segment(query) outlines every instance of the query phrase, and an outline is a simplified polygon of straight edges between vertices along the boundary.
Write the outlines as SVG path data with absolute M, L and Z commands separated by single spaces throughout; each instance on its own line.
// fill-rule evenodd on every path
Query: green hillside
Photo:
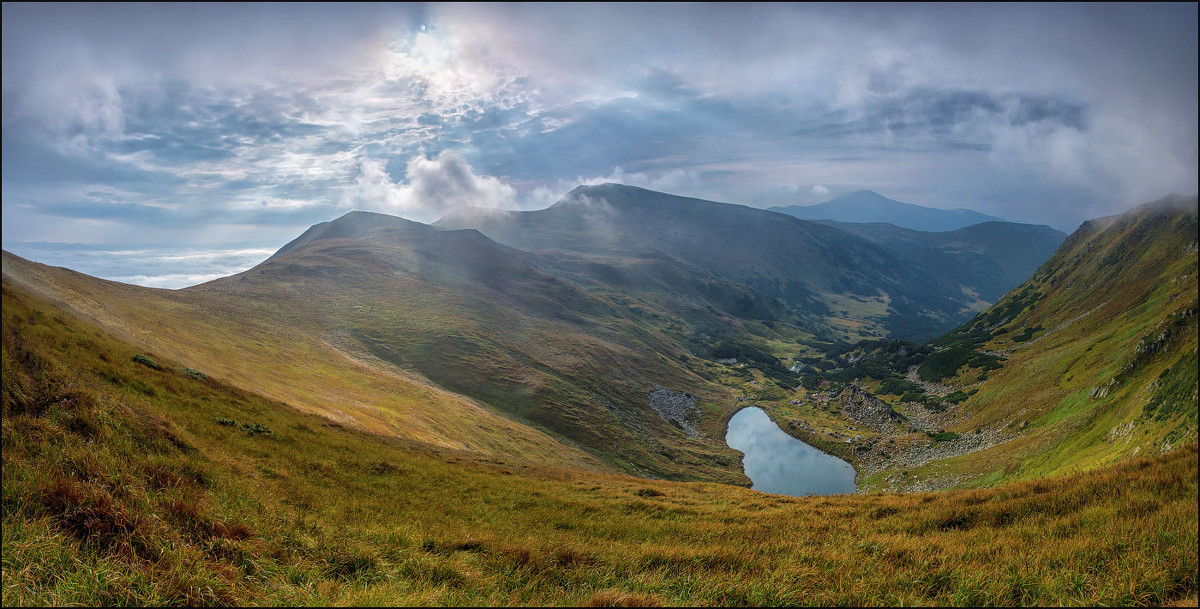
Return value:
M 332 222 L 334 234 L 303 242 L 250 271 L 190 289 L 216 299 L 280 306 L 300 316 L 313 333 L 382 364 L 416 372 L 439 386 L 474 399 L 588 449 L 627 472 L 670 478 L 704 478 L 738 482 L 744 479 L 736 468 L 737 454 L 722 444 L 722 423 L 733 401 L 729 389 L 692 372 L 682 345 L 662 332 L 669 323 L 657 313 L 632 307 L 619 295 L 585 291 L 542 270 L 530 255 L 499 245 L 473 230 L 440 231 L 414 223 L 400 228 L 384 226 L 341 227 L 350 217 Z M 656 412 L 650 396 L 659 388 L 696 397 L 696 412 L 677 422 Z
M 800 332 L 783 322 L 775 330 L 759 321 L 743 323 L 711 303 L 751 315 L 774 307 L 744 288 L 713 279 L 697 280 L 679 293 L 638 292 L 639 271 L 623 267 L 616 284 L 584 289 L 542 270 L 532 255 L 496 244 L 476 231 L 444 231 L 386 216 L 355 213 L 310 231 L 270 260 L 244 273 L 175 292 L 125 286 L 39 265 L 5 254 L 6 275 L 108 327 L 122 330 L 136 345 L 179 359 L 241 387 L 367 430 L 533 462 L 561 464 L 673 479 L 701 479 L 746 484 L 738 453 L 723 443 L 724 423 L 736 408 L 735 391 L 751 375 L 711 361 L 712 351 L 733 345 L 762 360 L 777 376 L 786 371 L 773 355 L 761 350 L 777 343 L 797 350 Z M 683 410 L 666 410 L 673 398 L 693 404 Z M 603 263 L 591 259 L 585 272 L 602 274 Z M 687 291 L 708 296 L 692 302 Z M 656 269 L 643 269 L 645 276 L 661 275 Z
M 34 292 L 141 349 L 178 361 L 183 366 L 205 371 L 207 375 L 308 413 L 317 414 L 351 428 L 419 443 L 535 462 L 554 462 L 602 470 L 612 467 L 583 450 L 499 414 L 487 406 L 439 388 L 414 373 L 365 358 L 355 351 L 341 348 L 335 336 L 322 336 L 317 329 L 323 314 L 302 308 L 288 309 L 282 301 L 267 302 L 216 297 L 201 290 L 156 290 L 101 280 L 64 269 L 42 266 L 4 252 L 3 267 L 5 284 Z M 293 301 L 304 301 L 293 292 Z
M 1197 432 L 1197 307 L 1196 198 L 1175 197 L 1148 204 L 1122 215 L 1086 222 L 1029 281 L 956 330 L 925 345 L 881 342 L 859 344 L 823 363 L 826 377 L 842 383 L 855 382 L 910 419 L 908 429 L 857 454 L 861 482 L 872 488 L 916 488 L 973 487 L 1089 469 L 1133 456 L 1162 453 L 1194 439 Z
M 3 603 L 24 604 L 821 604 L 1195 604 L 1197 561 L 1197 202 L 1195 197 L 1169 199 L 1083 225 L 1031 279 L 967 323 L 930 343 L 828 341 L 795 306 L 664 251 L 521 251 L 474 231 L 440 229 L 385 216 L 357 213 L 317 226 L 250 271 L 183 290 L 156 290 L 110 282 L 3 254 Z M 789 433 L 856 463 L 861 490 L 945 491 L 792 498 L 745 490 L 739 455 L 722 442 L 728 417 L 745 404 L 761 405 Z
M 343 604 L 453 605 L 1167 605 L 1197 602 L 1197 444 L 1085 473 L 973 491 L 794 498 L 767 495 L 734 486 L 645 480 L 569 468 L 545 467 L 355 428 L 228 384 L 195 360 L 148 352 L 10 281 L 8 258 L 3 289 L 3 573 L 3 605 L 316 605 Z
M 957 429 L 1003 422 L 1024 427 L 1009 445 L 977 456 L 1000 465 L 984 478 L 1033 477 L 1111 463 L 1125 456 L 1161 452 L 1197 437 L 1197 199 L 1192 197 L 1167 199 L 1143 206 L 1124 215 L 1086 222 L 1027 283 L 969 324 L 939 341 L 948 346 L 958 342 L 1006 357 L 1004 365 L 978 386 L 980 392 L 962 405 L 965 415 Z M 957 378 L 969 381 L 969 373 L 960 373 Z

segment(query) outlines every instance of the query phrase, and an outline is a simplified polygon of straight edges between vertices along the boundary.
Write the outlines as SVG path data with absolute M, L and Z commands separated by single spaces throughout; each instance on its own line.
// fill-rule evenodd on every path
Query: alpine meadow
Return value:
M 1198 391 L 1197 7 L 1193 4 L 904 5 L 816 4 L 3 4 L 2 605 L 334 606 L 1197 606 L 1200 395 Z

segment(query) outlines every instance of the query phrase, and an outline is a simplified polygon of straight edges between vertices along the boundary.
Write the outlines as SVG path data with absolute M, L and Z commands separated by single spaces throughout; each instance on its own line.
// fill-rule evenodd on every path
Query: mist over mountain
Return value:
M 936 269 L 941 275 L 978 291 L 981 299 L 993 302 L 1031 276 L 1054 252 L 1067 237 L 1065 233 L 1048 226 L 1000 222 L 985 222 L 954 230 L 934 232 L 905 229 L 889 223 L 856 223 L 818 220 L 818 222 L 861 237 L 893 251 L 902 259 L 920 263 L 924 267 Z
M 949 231 L 984 222 L 1008 222 L 1002 219 L 966 209 L 937 209 L 897 201 L 868 190 L 860 190 L 840 196 L 823 203 L 807 206 L 792 205 L 770 207 L 769 210 L 808 220 L 829 220 L 854 223 L 887 223 L 903 228 L 921 231 Z
M 446 216 L 433 224 L 445 228 L 475 228 L 499 242 L 524 250 L 581 256 L 642 256 L 655 252 L 704 274 L 746 286 L 785 304 L 811 323 L 811 328 L 836 335 L 930 337 L 951 328 L 1027 277 L 1037 267 L 1028 260 L 1053 253 L 1056 230 L 1001 223 L 977 230 L 983 243 L 997 241 L 996 247 L 963 244 L 971 235 L 926 238 L 916 235 L 882 237 L 886 229 L 857 233 L 828 225 L 791 218 L 745 206 L 688 198 L 617 184 L 577 187 L 548 209 L 526 212 L 470 210 Z M 1020 254 L 1010 254 L 1005 249 L 1029 237 L 1034 241 Z M 970 250 L 970 257 L 954 257 L 959 250 Z

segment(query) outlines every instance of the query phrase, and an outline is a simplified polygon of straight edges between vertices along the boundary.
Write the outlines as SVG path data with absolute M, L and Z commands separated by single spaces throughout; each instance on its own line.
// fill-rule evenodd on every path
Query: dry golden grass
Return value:
M 791 498 L 717 484 L 665 482 L 517 462 L 349 428 L 209 377 L 201 380 L 180 372 L 185 363 L 153 352 L 159 371 L 133 361 L 138 349 L 6 283 L 3 304 L 3 605 L 211 604 L 678 605 L 1164 605 L 1195 600 L 1197 592 L 1197 449 L 1194 443 L 1168 453 L 1083 473 L 970 491 Z

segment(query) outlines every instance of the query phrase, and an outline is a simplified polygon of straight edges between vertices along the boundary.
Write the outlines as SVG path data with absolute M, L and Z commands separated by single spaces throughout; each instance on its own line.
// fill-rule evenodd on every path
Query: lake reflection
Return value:
M 796 496 L 852 493 L 856 491 L 855 470 L 848 462 L 822 452 L 788 435 L 777 426 L 761 408 L 749 407 L 737 412 L 730 421 L 726 441 L 729 446 L 744 453 L 744 471 L 752 481 L 752 488 L 763 492 Z

